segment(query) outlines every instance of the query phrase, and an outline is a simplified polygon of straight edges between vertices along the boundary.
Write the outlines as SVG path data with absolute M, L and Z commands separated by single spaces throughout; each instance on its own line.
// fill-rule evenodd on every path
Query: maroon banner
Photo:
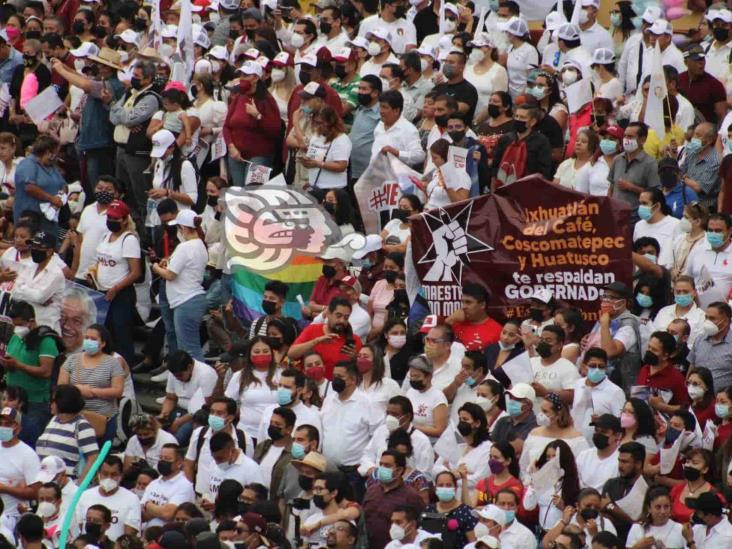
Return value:
M 551 183 L 538 176 L 530 176 L 502 188 L 498 192 L 425 212 L 412 221 L 412 260 L 421 285 L 420 293 L 427 301 L 433 314 L 447 316 L 461 307 L 462 285 L 478 281 L 493 292 L 488 314 L 501 320 L 528 317 L 528 298 L 539 288 L 549 289 L 556 299 L 580 308 L 586 321 L 597 320 L 600 288 L 618 279 L 630 287 L 632 279 L 632 242 L 631 207 L 625 202 L 607 197 L 590 196 Z

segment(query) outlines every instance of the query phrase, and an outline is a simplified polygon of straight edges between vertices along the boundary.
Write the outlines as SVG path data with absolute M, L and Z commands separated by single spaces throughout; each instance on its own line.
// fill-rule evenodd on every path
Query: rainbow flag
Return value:
M 283 310 L 283 314 L 298 320 L 302 318 L 300 305 L 295 296 L 300 295 L 307 304 L 317 279 L 322 275 L 322 263 L 319 259 L 308 256 L 296 256 L 289 265 L 277 271 L 263 275 L 252 271 L 240 266 L 233 266 L 232 271 L 232 292 L 235 312 L 240 319 L 248 324 L 264 314 L 261 305 L 265 285 L 271 280 L 278 280 L 288 284 L 288 293 Z

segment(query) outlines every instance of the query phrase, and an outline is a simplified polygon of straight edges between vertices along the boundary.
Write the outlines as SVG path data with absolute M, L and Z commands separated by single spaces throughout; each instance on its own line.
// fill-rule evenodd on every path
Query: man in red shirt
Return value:
M 670 355 L 676 350 L 676 342 L 673 336 L 667 332 L 657 331 L 652 334 L 649 340 L 648 349 L 643 357 L 643 365 L 638 375 L 637 385 L 651 387 L 651 395 L 648 403 L 653 409 L 666 414 L 673 413 L 683 406 L 688 406 L 688 395 L 684 375 L 674 366 Z M 666 397 L 662 396 L 664 392 Z
M 490 297 L 488 290 L 483 286 L 477 283 L 468 283 L 462 288 L 462 309 L 446 319 L 446 323 L 452 326 L 456 340 L 463 344 L 468 351 L 482 351 L 488 346 L 498 342 L 502 329 L 500 324 L 488 316 L 486 308 Z
M 332 380 L 333 370 L 337 362 L 353 360 L 362 346 L 362 340 L 353 333 L 349 323 L 349 319 L 352 309 L 350 302 L 340 296 L 330 302 L 325 314 L 325 324 L 312 324 L 305 328 L 289 349 L 288 356 L 291 360 L 299 360 L 312 351 L 318 353 L 322 358 L 326 371 L 325 375 L 328 380 Z
M 334 298 L 343 296 L 339 287 L 340 280 L 349 273 L 347 271 L 347 266 L 351 258 L 340 248 L 331 248 L 326 249 L 321 258 L 324 262 L 322 270 L 322 275 L 318 278 L 310 296 L 308 304 L 302 308 L 302 313 L 305 318 L 313 318 L 325 310 Z

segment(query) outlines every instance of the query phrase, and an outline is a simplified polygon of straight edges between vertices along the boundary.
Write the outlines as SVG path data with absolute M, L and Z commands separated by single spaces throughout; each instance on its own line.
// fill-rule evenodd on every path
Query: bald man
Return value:
M 681 166 L 681 170 L 683 177 L 683 182 L 698 194 L 701 204 L 710 209 L 716 209 L 717 199 L 720 188 L 719 170 L 721 157 L 715 146 L 717 136 L 715 126 L 707 121 L 697 125 L 690 140 L 686 146 L 686 154 L 685 159 Z

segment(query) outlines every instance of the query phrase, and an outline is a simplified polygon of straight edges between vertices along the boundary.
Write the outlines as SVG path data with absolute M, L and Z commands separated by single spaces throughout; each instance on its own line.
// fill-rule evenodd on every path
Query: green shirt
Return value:
M 40 367 L 40 357 L 48 357 L 55 358 L 60 354 L 55 340 L 50 335 L 43 338 L 38 349 L 30 351 L 26 346 L 25 341 L 14 334 L 8 343 L 7 354 L 20 362 L 29 366 Z M 45 378 L 35 377 L 19 370 L 15 370 L 6 374 L 6 384 L 22 387 L 26 390 L 29 402 L 43 403 L 50 402 L 51 377 Z
M 359 83 L 361 79 L 360 75 L 357 74 L 350 83 L 343 84 L 337 79 L 333 79 L 330 83 L 331 87 L 338 93 L 342 103 L 350 105 L 352 111 L 344 117 L 345 124 L 350 127 L 353 122 L 353 113 L 358 106 L 358 95 Z

